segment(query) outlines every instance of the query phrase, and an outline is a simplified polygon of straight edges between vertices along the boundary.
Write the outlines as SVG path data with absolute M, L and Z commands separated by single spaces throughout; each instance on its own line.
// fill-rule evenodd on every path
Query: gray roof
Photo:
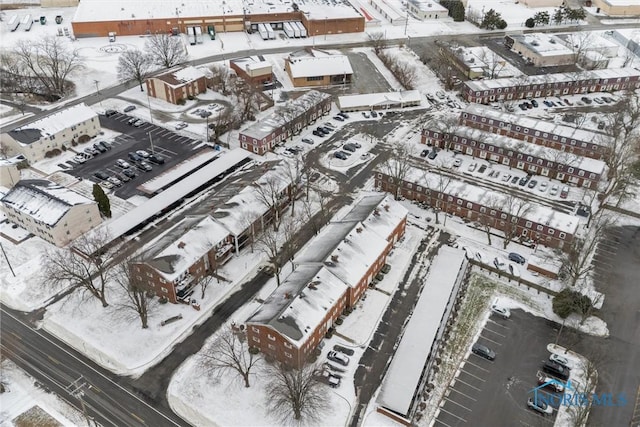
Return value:
M 8 132 L 11 137 L 15 140 L 23 144 L 30 144 L 39 141 L 42 136 L 43 136 L 41 130 L 37 129 L 29 128 L 20 129 L 12 130 Z

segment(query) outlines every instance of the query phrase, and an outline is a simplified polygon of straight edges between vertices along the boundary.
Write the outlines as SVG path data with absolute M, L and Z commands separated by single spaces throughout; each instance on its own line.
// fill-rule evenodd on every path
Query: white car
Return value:
M 87 159 L 83 156 L 79 155 L 77 155 L 73 157 L 72 160 L 77 163 L 85 163 Z
M 547 190 L 548 186 L 548 182 L 544 181 L 542 182 L 541 182 L 539 187 L 538 188 L 539 191 L 541 192 L 545 192 Z
M 111 189 L 115 186 L 110 182 L 108 181 L 103 181 L 99 183 L 99 185 L 107 189 Z
M 175 128 L 176 130 L 180 130 L 185 128 L 189 125 L 185 122 L 181 122 L 177 124 L 176 123 Z
M 454 161 L 453 166 L 456 167 L 460 167 L 462 163 L 462 160 L 459 158 L 458 158 Z
M 504 308 L 494 304 L 494 305 L 491 306 L 491 311 L 496 314 L 506 319 L 508 319 L 509 318 L 511 314 L 509 309 L 508 308 Z
M 143 150 L 137 150 L 136 153 L 137 154 L 141 157 L 146 159 L 147 158 L 149 157 L 149 153 Z
M 477 167 L 477 163 L 475 162 L 474 162 L 469 165 L 468 170 L 469 172 L 473 172 L 475 171 Z
M 559 190 L 559 186 L 557 185 L 553 185 L 550 190 L 549 194 L 552 196 L 554 196 L 558 194 Z
M 549 358 L 550 361 L 557 363 L 563 366 L 564 367 L 569 368 L 569 362 L 567 358 L 557 354 L 553 353 L 552 353 Z
M 107 181 L 116 186 L 121 186 L 122 184 L 122 183 L 118 178 L 114 177 L 109 177 Z

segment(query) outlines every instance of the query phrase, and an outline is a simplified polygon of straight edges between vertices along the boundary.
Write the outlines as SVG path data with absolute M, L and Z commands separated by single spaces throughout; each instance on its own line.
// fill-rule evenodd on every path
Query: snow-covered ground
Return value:
M 5 392 L 0 394 L 0 423 L 3 427 L 38 426 L 47 426 L 58 425 L 70 427 L 82 425 L 86 422 L 82 414 L 70 406 L 59 397 L 37 386 L 34 379 L 30 377 L 12 362 L 5 359 L 0 363 L 0 379 L 5 387 Z

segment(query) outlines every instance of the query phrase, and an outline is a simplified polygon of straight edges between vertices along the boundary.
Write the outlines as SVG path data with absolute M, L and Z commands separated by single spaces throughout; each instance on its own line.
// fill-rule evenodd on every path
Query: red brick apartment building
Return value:
M 271 150 L 277 145 L 292 136 L 299 133 L 305 127 L 330 111 L 331 107 L 331 95 L 314 90 L 310 90 L 294 100 L 288 101 L 285 105 L 276 107 L 275 111 L 269 116 L 254 123 L 239 133 L 239 141 L 242 148 L 257 154 L 262 155 Z
M 378 189 L 395 194 L 399 185 L 401 195 L 406 199 L 420 201 L 438 210 L 505 232 L 519 236 L 520 240 L 531 241 L 549 247 L 562 249 L 572 242 L 578 226 L 578 221 L 576 217 L 502 193 L 491 191 L 459 181 L 450 181 L 443 185 L 443 179 L 440 175 L 416 168 L 410 168 L 404 180 L 400 183 L 394 182 L 394 178 L 381 171 L 375 172 L 375 182 Z
M 622 68 L 620 69 L 605 69 L 589 71 L 584 71 L 579 73 L 553 74 L 526 76 L 526 79 L 516 77 L 512 78 L 491 79 L 466 81 L 462 90 L 462 95 L 468 102 L 485 104 L 491 102 L 503 100 L 514 100 L 536 97 L 560 96 L 596 92 L 624 90 L 632 90 L 640 88 L 640 70 L 633 68 Z
M 181 69 L 172 71 L 146 79 L 146 85 L 149 96 L 161 99 L 172 104 L 177 104 L 182 101 L 186 101 L 191 96 L 195 96 L 206 91 L 206 78 L 204 72 L 194 67 L 186 67 Z
M 484 107 L 473 106 L 460 113 L 459 123 L 463 125 L 528 142 L 533 144 L 540 145 L 586 157 L 597 159 L 602 159 L 606 152 L 610 137 L 599 133 L 532 118 L 522 115 L 507 113 Z
M 407 211 L 388 195 L 377 194 L 361 198 L 343 218 L 330 222 L 301 252 L 294 260 L 294 270 L 246 322 L 249 345 L 258 349 L 264 354 L 284 363 L 300 367 L 306 362 L 346 308 L 354 306 L 375 276 L 384 265 L 387 255 L 395 242 L 405 233 Z
M 533 144 L 524 144 L 520 141 L 503 135 L 486 132 L 478 129 L 460 126 L 451 133 L 428 129 L 423 129 L 421 143 L 428 145 L 433 145 L 442 149 L 446 148 L 475 157 L 495 162 L 522 170 L 532 174 L 539 175 L 593 189 L 597 188 L 600 181 L 607 168 L 603 161 L 584 157 L 546 147 Z

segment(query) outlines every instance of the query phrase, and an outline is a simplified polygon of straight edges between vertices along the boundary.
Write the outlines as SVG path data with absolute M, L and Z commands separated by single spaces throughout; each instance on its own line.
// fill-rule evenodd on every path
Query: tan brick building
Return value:
M 256 57 L 247 57 L 230 60 L 230 68 L 234 70 L 239 77 L 252 84 L 265 84 L 271 82 L 273 79 L 273 74 L 272 65 L 268 61 L 262 60 Z
M 285 69 L 291 80 L 294 87 L 328 86 L 333 85 L 347 84 L 351 82 L 353 74 L 353 70 L 347 56 L 336 54 L 327 54 L 317 50 L 309 50 L 307 54 L 291 54 L 285 61 Z
M 147 93 L 151 96 L 176 105 L 182 101 L 186 101 L 189 97 L 194 97 L 201 93 L 207 92 L 205 72 L 194 67 L 186 67 L 146 79 Z

